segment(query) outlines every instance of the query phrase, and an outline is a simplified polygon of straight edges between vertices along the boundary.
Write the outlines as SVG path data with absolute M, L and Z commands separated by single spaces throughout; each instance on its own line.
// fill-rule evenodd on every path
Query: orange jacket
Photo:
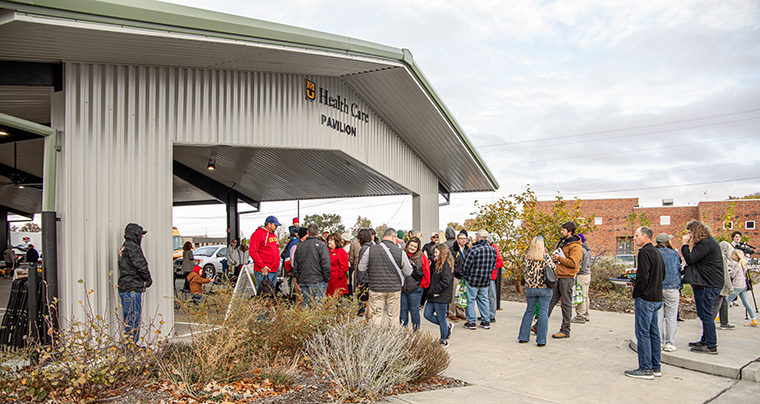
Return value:
M 196 272 L 190 272 L 187 278 L 189 285 L 191 293 L 205 293 L 201 285 L 211 282 L 211 279 L 207 279 L 202 277 Z
M 580 240 L 574 241 L 567 244 L 561 249 L 566 257 L 560 257 L 555 271 L 558 278 L 574 278 L 579 271 L 583 253 L 582 243 Z

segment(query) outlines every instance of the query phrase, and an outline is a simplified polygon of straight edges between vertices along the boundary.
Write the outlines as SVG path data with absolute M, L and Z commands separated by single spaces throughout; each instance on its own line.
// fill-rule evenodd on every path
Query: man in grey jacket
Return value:
M 372 246 L 361 258 L 358 268 L 359 272 L 367 272 L 369 281 L 369 305 L 371 321 L 378 326 L 381 322 L 384 309 L 391 324 L 399 324 L 400 306 L 400 293 L 404 282 L 404 278 L 411 275 L 412 269 L 410 262 L 406 253 L 396 246 L 397 234 L 394 228 L 387 228 L 383 234 L 383 238 L 380 244 Z
M 301 289 L 303 296 L 303 306 L 310 304 L 311 301 L 321 301 L 325 294 L 328 283 L 330 279 L 330 261 L 329 252 L 326 244 L 317 237 L 319 230 L 317 224 L 311 224 L 308 228 L 308 237 L 298 243 L 293 257 L 294 261 L 292 263 L 293 271 L 293 275 L 296 279 Z
M 591 250 L 587 243 L 584 234 L 579 234 L 582 244 L 582 253 L 583 253 L 578 274 L 576 276 L 577 283 L 581 285 L 583 292 L 583 302 L 576 306 L 576 317 L 572 319 L 572 323 L 578 323 L 582 324 L 590 320 L 588 311 L 589 307 L 588 289 L 590 284 L 591 276 L 590 265 L 591 267 Z

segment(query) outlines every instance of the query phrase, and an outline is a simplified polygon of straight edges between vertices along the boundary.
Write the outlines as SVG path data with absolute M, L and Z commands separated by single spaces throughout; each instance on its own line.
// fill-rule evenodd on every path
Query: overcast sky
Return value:
M 673 199 L 678 206 L 760 192 L 760 2 L 756 1 L 524 1 L 431 1 L 411 0 L 353 1 L 287 0 L 274 1 L 228 0 L 174 0 L 170 2 L 353 37 L 408 50 L 472 141 L 501 184 L 495 193 L 453 194 L 451 205 L 440 208 L 440 226 L 470 217 L 475 199 L 486 202 L 532 187 L 543 201 L 559 193 L 567 198 L 589 199 L 639 197 L 641 206 L 660 206 L 662 199 Z M 301 201 L 301 214 L 340 213 L 347 228 L 354 224 L 357 214 L 369 217 L 375 226 L 385 223 L 404 230 L 412 226 L 411 197 L 391 197 L 338 200 Z M 174 208 L 174 223 L 183 235 L 224 236 L 224 207 Z M 246 236 L 271 213 L 288 225 L 296 212 L 296 202 L 262 203 L 262 213 L 242 216 L 242 226 Z

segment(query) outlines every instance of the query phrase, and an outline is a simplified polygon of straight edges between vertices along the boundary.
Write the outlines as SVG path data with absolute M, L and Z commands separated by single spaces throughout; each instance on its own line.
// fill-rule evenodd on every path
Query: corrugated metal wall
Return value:
M 123 240 L 123 229 L 130 221 L 140 224 L 148 231 L 142 244 L 155 283 L 144 296 L 143 319 L 159 313 L 168 324 L 173 323 L 171 250 L 172 204 L 172 139 L 167 134 L 169 96 L 165 84 L 170 70 L 159 68 L 112 66 L 67 63 L 65 67 L 65 86 L 66 96 L 65 129 L 60 138 L 62 149 L 59 159 L 57 209 L 61 220 L 59 230 L 59 252 L 60 295 L 64 304 L 61 308 L 62 319 L 82 318 L 87 290 L 92 289 L 89 299 L 96 312 L 110 311 L 113 315 L 118 297 L 112 292 L 117 283 L 117 255 Z M 86 284 L 77 283 L 81 278 Z
M 63 318 L 84 313 L 77 302 L 86 296 L 86 289 L 95 289 L 90 298 L 97 310 L 115 310 L 117 297 L 108 292 L 118 279 L 108 273 L 116 268 L 118 250 L 123 240 L 123 227 L 130 222 L 139 223 L 148 230 L 143 246 L 155 283 L 145 296 L 143 318 L 159 312 L 170 325 L 173 321 L 171 253 L 172 197 L 172 144 L 203 144 L 341 150 L 415 194 L 414 224 L 427 235 L 438 228 L 437 178 L 414 153 L 369 107 L 338 78 L 309 77 L 316 85 L 316 101 L 305 99 L 305 76 L 295 75 L 192 69 L 120 66 L 67 63 L 65 69 L 66 113 L 65 130 L 61 137 L 62 152 L 59 161 L 60 270 L 62 300 L 73 305 L 62 308 Z M 345 98 L 349 106 L 348 114 L 319 102 L 320 86 L 330 92 L 330 96 Z M 351 136 L 321 123 L 322 114 L 356 128 L 356 136 Z M 369 115 L 369 122 L 363 122 L 350 115 L 352 103 Z M 83 278 L 87 286 L 76 283 Z

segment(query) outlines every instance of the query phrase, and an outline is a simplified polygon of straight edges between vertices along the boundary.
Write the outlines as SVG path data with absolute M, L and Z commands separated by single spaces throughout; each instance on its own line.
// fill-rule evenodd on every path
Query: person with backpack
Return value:
M 141 241 L 146 233 L 140 225 L 131 223 L 126 226 L 124 233 L 124 242 L 118 253 L 118 266 L 119 272 L 118 287 L 119 295 L 121 300 L 125 326 L 124 332 L 127 338 L 137 344 L 139 340 L 143 294 L 153 283 L 147 262 L 141 247 Z

